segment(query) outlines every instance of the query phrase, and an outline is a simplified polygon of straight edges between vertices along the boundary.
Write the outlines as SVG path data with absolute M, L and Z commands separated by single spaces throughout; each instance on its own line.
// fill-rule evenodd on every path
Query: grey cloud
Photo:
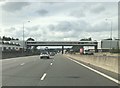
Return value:
M 68 32 L 65 32 L 63 38 L 77 38 L 78 37 L 80 32 L 72 31 Z
M 2 4 L 2 9 L 9 12 L 12 12 L 20 10 L 26 6 L 30 4 L 31 3 L 25 2 L 9 2 L 5 3 L 3 6 Z
M 70 14 L 70 16 L 79 17 L 77 18 L 85 17 L 85 14 L 83 10 L 79 10 L 77 11 L 72 11 Z
M 70 22 L 66 21 L 63 21 L 61 22 L 56 25 L 49 25 L 48 27 L 51 31 L 55 31 L 64 32 L 72 30 L 73 26 L 74 25 Z
M 48 11 L 44 9 L 40 9 L 42 10 L 35 11 L 41 16 L 44 16 L 48 14 Z
M 53 24 L 49 25 L 48 24 L 48 29 L 51 31 L 55 31 L 55 25 L 51 25 Z
M 73 22 L 63 21 L 61 22 L 56 25 L 49 25 L 48 28 L 51 32 L 52 34 L 52 31 L 54 35 L 51 35 L 54 37 L 58 39 L 58 38 L 62 39 L 67 38 L 79 38 L 80 34 L 84 31 L 87 31 L 90 27 L 89 23 L 85 22 L 87 21 L 80 20 L 78 21 Z M 58 33 L 59 35 L 54 34 L 54 33 Z
M 32 36 L 37 35 L 35 34 L 37 30 L 33 29 L 37 26 L 34 27 L 34 25 L 32 28 L 28 28 L 24 29 L 24 34 L 25 38 L 30 37 L 34 37 Z M 20 29 L 15 29 L 15 31 L 12 31 L 13 35 L 11 35 L 17 37 L 21 39 L 23 38 L 23 29 L 19 28 Z
M 99 23 L 93 26 L 93 29 L 90 31 L 88 32 L 99 32 L 106 31 L 110 31 L 107 26 L 108 26 L 108 24 L 104 22 L 100 23 Z
M 26 33 L 26 37 L 32 37 L 36 39 L 36 38 L 40 38 L 41 37 L 41 33 L 37 31 L 33 32 L 28 32 Z
M 80 31 L 84 31 L 88 29 L 89 27 L 89 23 L 87 23 L 87 22 L 83 20 L 79 20 L 79 21 L 72 22 L 64 21 L 61 22 L 56 25 L 51 25 L 47 27 L 52 31 L 66 32 L 73 31 L 71 30 Z
M 103 22 L 99 22 L 93 25 L 92 24 L 87 22 L 83 20 L 79 20 L 74 22 L 70 22 L 64 21 L 57 24 L 59 25 L 49 25 L 48 28 L 50 31 L 59 32 L 63 32 L 64 36 L 62 37 L 67 37 L 67 36 L 71 37 L 69 36 L 76 37 L 78 37 L 76 36 L 80 34 L 78 33 L 87 32 L 91 32 L 89 33 L 94 32 L 103 32 L 110 31 L 110 24 L 109 24 L 106 22 L 101 21 Z M 117 30 L 117 28 L 115 28 L 115 26 L 112 28 Z M 74 33 L 71 33 L 72 32 Z
M 20 38 L 21 36 L 21 39 L 23 35 L 23 31 L 22 30 L 18 30 L 15 32 L 15 36 L 19 37 Z
M 61 22 L 56 26 L 56 30 L 61 31 L 68 31 L 72 30 L 72 24 L 70 22 L 64 21 L 62 22 Z
M 106 22 L 99 22 L 101 23 L 97 23 L 93 26 L 90 26 L 92 27 L 88 30 L 86 31 L 89 32 L 110 32 L 111 28 L 111 24 L 110 24 Z M 117 25 L 115 24 L 116 25 L 112 27 L 113 31 L 116 31 L 117 29 Z
M 105 11 L 105 9 L 104 5 L 98 4 L 100 5 L 95 5 L 94 7 L 94 4 L 90 10 L 91 10 L 91 12 L 98 14 L 104 11 Z
M 17 29 L 14 27 L 11 27 L 3 30 L 7 31 L 15 31 Z
M 25 28 L 28 30 L 26 31 L 33 31 L 31 32 L 39 30 L 40 26 L 39 25 L 35 25 L 35 26 Z
M 68 38 L 69 39 L 74 38 L 78 38 L 79 35 L 74 32 L 75 31 L 63 32 L 59 32 L 55 31 L 57 32 L 52 32 L 53 35 L 49 35 L 49 34 L 45 36 L 50 38 L 47 39 L 52 40 L 64 40 L 66 38 L 67 39 Z M 61 36 L 61 34 L 62 34 L 62 35 Z
M 107 16 L 112 17 L 112 13 L 114 17 L 114 14 L 117 13 L 114 6 L 111 5 L 111 7 L 104 4 L 102 5 L 100 4 L 99 6 L 97 3 L 93 3 L 90 5 L 89 5 L 90 3 L 85 4 L 86 6 L 83 5 L 78 3 L 79 4 L 75 4 L 71 3 L 72 4 L 67 3 L 59 4 L 61 3 L 56 4 L 56 3 L 51 5 L 47 4 L 46 6 L 45 2 L 42 6 L 42 4 L 32 4 L 28 6 L 26 5 L 18 6 L 22 3 L 15 4 L 15 2 L 12 3 L 12 6 L 9 5 L 11 4 L 7 4 L 3 5 L 3 9 L 10 12 L 16 11 L 21 9 L 22 9 L 20 12 L 21 13 L 9 14 L 6 12 L 4 19 L 6 17 L 8 18 L 5 23 L 11 24 L 12 23 L 14 24 L 12 25 L 20 24 L 21 27 L 20 21 L 22 24 L 22 20 L 25 20 L 27 15 L 27 17 L 31 17 L 33 20 L 33 21 L 37 19 L 38 15 L 40 16 L 44 16 L 48 18 L 49 18 L 48 14 L 55 17 L 57 24 L 52 23 L 52 20 L 51 23 L 46 29 L 46 24 L 43 28 L 43 29 L 38 26 L 37 25 L 38 23 L 32 24 L 30 25 L 35 25 L 37 26 L 29 27 L 28 28 L 26 24 L 25 31 L 25 36 L 27 37 L 31 36 L 32 37 L 34 36 L 39 38 L 41 39 L 45 39 L 50 40 L 52 39 L 57 40 L 67 38 L 78 38 L 82 36 L 82 34 L 84 34 L 83 37 L 89 35 L 87 34 L 88 32 L 90 36 L 91 35 L 93 31 L 95 33 L 93 34 L 96 38 L 96 36 L 101 33 L 103 36 L 104 37 L 105 35 L 110 33 L 110 24 L 106 24 L 105 22 L 98 22 L 100 21 L 105 17 Z M 69 17 L 73 18 L 73 20 L 67 20 L 63 19 L 63 21 L 59 22 L 57 21 L 59 17 L 57 19 L 57 16 L 62 16 Z M 22 28 L 18 28 L 21 30 L 10 34 L 12 34 L 11 37 L 14 33 L 16 34 L 16 36 L 22 37 Z M 21 8 L 24 8 L 24 6 L 27 6 L 27 8 L 23 9 Z M 79 20 L 80 17 L 84 17 L 84 18 Z M 115 26 L 116 23 L 113 23 L 113 27 Z M 115 13 L 110 12 L 112 11 L 111 10 L 115 11 Z M 75 18 L 75 21 L 74 18 L 75 17 L 78 17 L 78 19 Z M 13 30 L 15 28 L 13 28 L 9 30 Z M 40 7 L 44 7 L 40 9 L 39 9 Z M 6 31 L 10 32 L 7 30 L 4 32 L 8 32 Z M 26 14 L 22 14 L 22 12 L 24 13 Z M 94 25 L 92 24 L 97 23 Z M 58 34 L 61 33 L 61 35 Z M 29 14 L 32 13 L 34 14 Z M 75 16 L 73 17 L 71 16 Z M 94 5 L 95 4 L 97 5 Z M 34 12 L 36 13 L 33 13 Z M 108 13 L 110 14 L 107 14 Z M 93 20 L 94 19 L 96 20 Z

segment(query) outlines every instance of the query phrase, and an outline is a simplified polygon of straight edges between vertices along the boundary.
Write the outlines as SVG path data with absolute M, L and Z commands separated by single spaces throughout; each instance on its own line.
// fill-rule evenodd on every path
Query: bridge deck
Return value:
M 39 46 L 63 46 L 61 45 L 66 46 L 72 46 L 76 45 L 89 46 L 95 46 L 99 43 L 96 41 L 28 41 L 27 40 L 26 45 L 31 46 L 33 45 L 34 47 L 34 45 Z

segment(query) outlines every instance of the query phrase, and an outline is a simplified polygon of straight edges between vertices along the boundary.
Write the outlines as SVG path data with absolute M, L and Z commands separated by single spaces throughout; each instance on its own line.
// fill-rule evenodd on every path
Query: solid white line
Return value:
M 23 63 L 19 65 L 24 65 L 26 63 Z
M 81 63 L 77 61 L 70 58 L 67 58 L 77 63 L 78 64 L 79 64 L 89 69 L 90 70 L 91 70 L 105 77 L 105 78 L 109 78 L 107 79 L 114 81 L 116 83 L 120 84 L 120 81 L 109 76 L 99 71 L 92 68 Z
M 50 63 L 50 65 L 53 65 L 53 63 Z
M 45 72 L 41 78 L 41 80 L 45 80 L 43 79 L 45 78 L 47 74 Z

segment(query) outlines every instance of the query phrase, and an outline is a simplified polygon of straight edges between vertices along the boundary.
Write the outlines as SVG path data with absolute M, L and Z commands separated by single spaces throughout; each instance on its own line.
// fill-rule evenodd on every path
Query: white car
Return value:
M 50 59 L 50 55 L 46 52 L 42 52 L 40 55 L 40 59 Z

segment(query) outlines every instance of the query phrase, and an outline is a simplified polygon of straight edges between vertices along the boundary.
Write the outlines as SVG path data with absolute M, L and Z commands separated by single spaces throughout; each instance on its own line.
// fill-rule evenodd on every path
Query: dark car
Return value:
M 84 55 L 94 55 L 94 53 L 93 52 L 89 50 L 85 50 L 84 53 Z

